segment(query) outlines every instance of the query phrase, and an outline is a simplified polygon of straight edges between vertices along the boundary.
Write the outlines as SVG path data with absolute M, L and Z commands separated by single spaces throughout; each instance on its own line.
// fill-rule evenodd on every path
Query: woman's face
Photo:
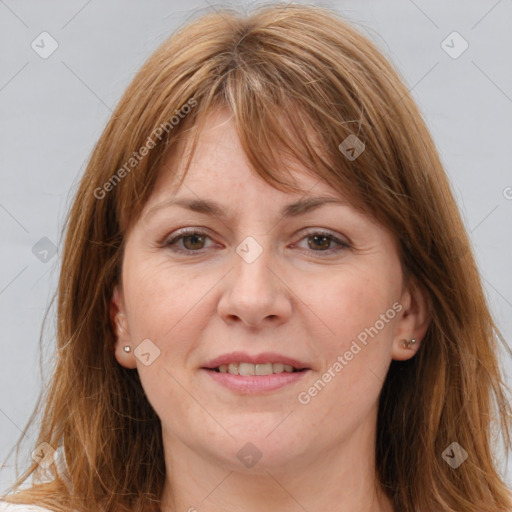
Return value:
M 421 337 L 427 327 L 421 324 L 417 297 L 405 286 L 395 243 L 389 232 L 350 206 L 334 189 L 294 167 L 294 176 L 305 193 L 291 194 L 275 190 L 250 170 L 229 114 L 219 112 L 211 116 L 183 185 L 176 191 L 173 176 L 179 169 L 164 168 L 154 191 L 133 229 L 127 235 L 122 271 L 122 288 L 116 287 L 112 302 L 116 325 L 116 357 L 121 365 L 138 370 L 146 395 L 161 420 L 166 450 L 180 447 L 204 459 L 232 468 L 266 468 L 307 467 L 315 457 L 325 457 L 352 443 L 373 443 L 378 397 L 391 360 L 411 358 L 418 347 L 405 349 L 400 340 Z M 318 196 L 330 200 L 311 203 Z M 128 344 L 132 352 L 122 350 Z

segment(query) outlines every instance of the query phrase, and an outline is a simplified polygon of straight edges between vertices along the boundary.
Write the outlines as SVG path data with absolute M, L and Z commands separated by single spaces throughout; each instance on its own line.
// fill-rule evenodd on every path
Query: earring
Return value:
M 128 353 L 131 351 L 131 347 L 129 346 L 124 346 L 124 350 L 127 354 Z
M 416 343 L 416 340 L 414 339 L 408 340 L 404 339 L 403 341 L 402 339 L 402 344 L 404 348 L 409 349 L 410 349 L 412 344 Z

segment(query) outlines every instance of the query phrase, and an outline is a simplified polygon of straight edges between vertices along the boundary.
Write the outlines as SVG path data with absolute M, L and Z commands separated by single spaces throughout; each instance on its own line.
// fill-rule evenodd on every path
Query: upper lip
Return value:
M 213 369 L 218 367 L 223 364 L 238 363 L 242 362 L 255 364 L 274 363 L 280 363 L 293 366 L 296 369 L 305 369 L 310 367 L 307 364 L 291 357 L 272 352 L 265 352 L 253 355 L 240 351 L 239 351 L 221 355 L 206 362 L 203 366 L 203 368 Z

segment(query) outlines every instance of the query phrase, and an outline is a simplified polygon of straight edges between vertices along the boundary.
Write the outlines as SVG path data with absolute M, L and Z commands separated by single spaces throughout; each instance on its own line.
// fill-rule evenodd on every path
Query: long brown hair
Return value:
M 282 190 L 297 191 L 284 177 L 283 159 L 293 157 L 384 225 L 397 237 L 404 270 L 415 276 L 427 292 L 431 305 L 431 323 L 417 355 L 407 362 L 393 361 L 382 389 L 378 414 L 376 456 L 379 481 L 398 512 L 487 512 L 510 511 L 511 496 L 498 472 L 492 426 L 498 426 L 506 450 L 510 447 L 510 414 L 497 356 L 498 342 L 504 342 L 490 314 L 469 241 L 434 143 L 410 94 L 395 70 L 369 40 L 332 11 L 310 5 L 265 6 L 243 16 L 229 9 L 203 16 L 175 33 L 150 57 L 126 90 L 95 148 L 65 223 L 66 233 L 58 292 L 58 326 L 55 370 L 46 393 L 38 441 L 60 449 L 68 469 L 64 472 L 54 463 L 45 471 L 35 461 L 19 478 L 8 501 L 41 505 L 56 510 L 144 511 L 157 509 L 165 478 L 160 422 L 145 396 L 136 370 L 129 370 L 116 363 L 109 306 L 114 285 L 119 281 L 125 233 L 138 217 L 153 188 L 163 160 L 176 152 L 180 143 L 197 138 L 208 114 L 222 106 L 232 111 L 243 147 L 254 170 L 268 183 Z M 456 441 L 469 456 L 456 470 L 443 460 L 443 452 Z M 357 159 L 349 159 L 339 147 L 351 135 L 366 146 Z M 19 486 L 31 475 L 37 479 L 29 489 L 19 491 Z

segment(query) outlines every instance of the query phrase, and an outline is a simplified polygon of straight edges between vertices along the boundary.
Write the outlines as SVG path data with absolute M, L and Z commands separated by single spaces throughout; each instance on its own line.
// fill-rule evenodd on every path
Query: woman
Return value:
M 205 16 L 177 32 L 154 53 L 129 86 L 96 146 L 69 215 L 59 288 L 58 360 L 48 394 L 33 463 L 4 501 L 60 511 L 114 511 L 349 510 L 365 512 L 510 511 L 511 497 L 495 466 L 491 426 L 500 426 L 506 448 L 510 447 L 508 405 L 495 351 L 501 337 L 491 317 L 465 231 L 436 149 L 414 102 L 388 62 L 369 41 L 332 12 L 319 7 L 268 6 L 243 17 L 226 11 Z M 28 490 L 18 487 L 31 474 L 39 479 Z M 27 510 L 10 505 L 3 510 Z

